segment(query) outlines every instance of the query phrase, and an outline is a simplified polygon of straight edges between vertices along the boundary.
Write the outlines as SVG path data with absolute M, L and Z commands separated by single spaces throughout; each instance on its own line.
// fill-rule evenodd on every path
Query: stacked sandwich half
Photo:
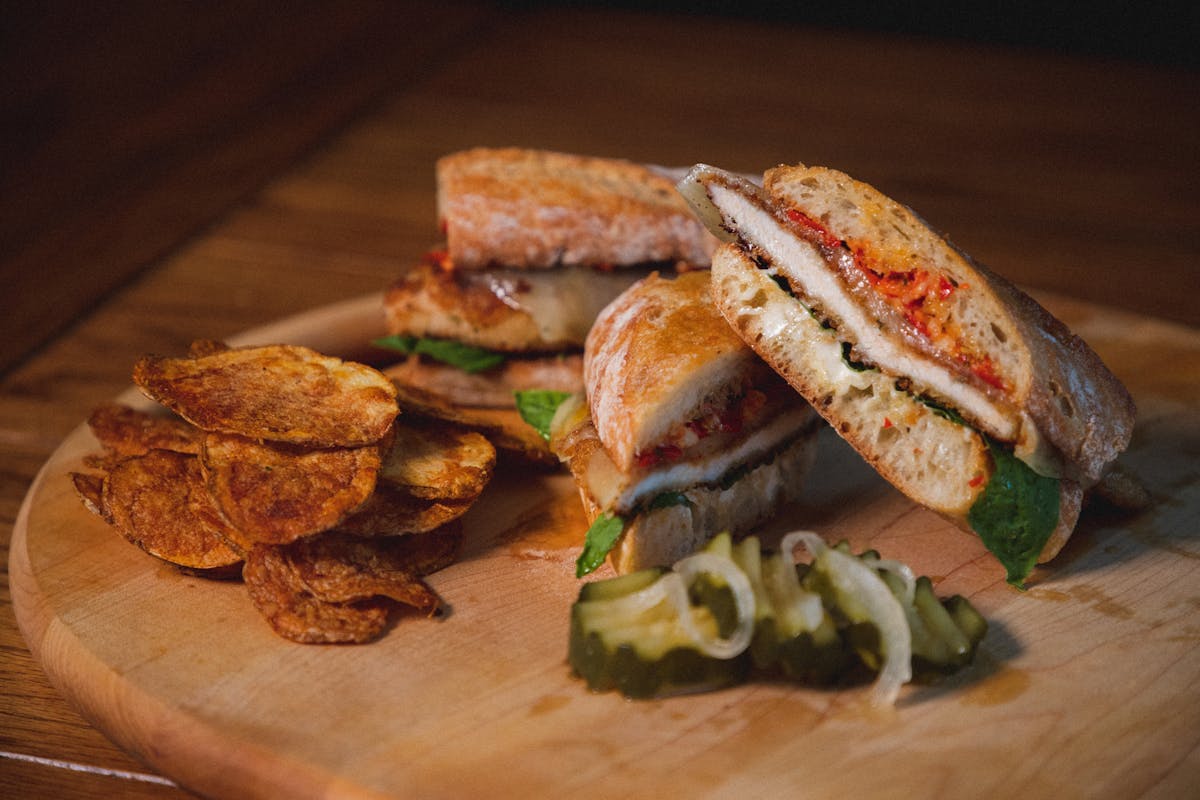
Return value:
M 584 340 L 598 313 L 623 290 L 653 269 L 672 271 L 708 266 L 716 240 L 693 215 L 663 172 L 627 161 L 535 150 L 479 148 L 447 155 L 437 162 L 437 209 L 446 247 L 405 273 L 386 294 L 385 311 L 392 345 L 411 354 L 407 362 L 389 374 L 404 385 L 425 389 L 462 407 L 513 408 L 513 390 L 535 388 L 574 391 L 581 388 L 581 356 Z

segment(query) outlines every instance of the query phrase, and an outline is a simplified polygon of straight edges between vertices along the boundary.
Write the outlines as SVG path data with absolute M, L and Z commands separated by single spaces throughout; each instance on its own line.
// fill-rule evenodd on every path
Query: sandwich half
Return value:
M 625 288 L 654 269 L 668 270 L 707 267 L 717 240 L 696 220 L 668 177 L 654 168 L 622 160 L 515 148 L 477 148 L 445 156 L 437 162 L 437 211 L 446 246 L 403 274 L 385 294 L 385 313 L 390 342 L 411 357 L 391 372 L 393 378 L 466 406 L 512 408 L 514 391 L 533 388 L 573 391 L 582 389 L 581 347 L 597 314 Z
M 1128 392 L 1087 345 L 1028 296 L 960 251 L 903 205 L 840 172 L 820 167 L 780 166 L 767 172 L 761 187 L 725 171 L 698 164 L 680 184 L 681 191 L 712 230 L 727 240 L 713 257 L 713 293 L 717 307 L 739 336 L 811 403 L 880 474 L 913 500 L 978 533 L 1005 567 L 1009 582 L 1020 586 L 1035 565 L 1058 553 L 1075 527 L 1084 491 L 1100 480 L 1131 437 L 1136 409 Z
M 720 531 L 745 532 L 773 516 L 781 504 L 797 498 L 814 458 L 819 416 L 730 329 L 713 304 L 707 271 L 699 271 L 668 279 L 654 274 L 633 285 L 602 312 L 587 339 L 584 355 L 585 398 L 579 395 L 560 406 L 550 425 L 551 447 L 572 471 L 592 527 L 576 572 L 583 575 L 600 565 L 607 554 L 618 573 L 675 563 Z

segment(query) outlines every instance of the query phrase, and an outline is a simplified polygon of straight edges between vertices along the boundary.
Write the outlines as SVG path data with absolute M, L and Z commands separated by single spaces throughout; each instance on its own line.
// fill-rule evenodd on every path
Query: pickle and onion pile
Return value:
M 618 691 L 630 698 L 650 698 L 722 688 L 759 676 L 824 686 L 840 684 L 874 672 L 873 704 L 891 706 L 904 683 L 952 673 L 969 664 L 988 628 L 985 620 L 964 597 L 937 598 L 927 577 L 915 578 L 909 568 L 870 551 L 854 556 L 847 545 L 828 546 L 815 533 L 797 532 L 784 537 L 778 553 L 764 552 L 756 536 L 736 542 L 722 533 L 699 552 L 678 562 L 672 569 L 654 568 L 585 584 L 572 608 L 568 659 L 571 669 L 595 691 Z M 811 563 L 796 563 L 792 554 L 799 543 L 812 555 Z

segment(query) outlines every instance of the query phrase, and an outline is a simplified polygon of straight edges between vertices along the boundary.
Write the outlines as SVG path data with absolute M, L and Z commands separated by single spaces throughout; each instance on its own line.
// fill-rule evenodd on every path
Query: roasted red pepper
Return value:
M 810 240 L 815 239 L 827 248 L 848 247 L 853 257 L 853 263 L 871 285 L 894 308 L 901 313 L 907 324 L 923 337 L 939 347 L 981 381 L 1004 392 L 1008 388 L 996 369 L 995 363 L 985 354 L 974 353 L 964 346 L 955 331 L 944 305 L 955 292 L 967 288 L 965 284 L 959 284 L 943 275 L 934 276 L 926 269 L 899 271 L 877 268 L 877 261 L 863 250 L 849 245 L 830 232 L 823 224 L 797 209 L 787 209 L 788 218 L 805 229 Z

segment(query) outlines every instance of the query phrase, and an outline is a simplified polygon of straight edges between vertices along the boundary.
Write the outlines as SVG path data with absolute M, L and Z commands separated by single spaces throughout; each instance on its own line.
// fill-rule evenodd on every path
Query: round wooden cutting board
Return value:
M 802 527 L 898 558 L 935 580 L 939 594 L 964 593 L 988 617 L 991 627 L 973 667 L 937 685 L 906 687 L 894 712 L 872 712 L 863 687 L 832 692 L 779 683 L 755 683 L 715 693 L 642 702 L 589 693 L 565 666 L 569 606 L 579 589 L 572 568 L 586 524 L 570 479 L 559 474 L 501 472 L 466 518 L 467 540 L 463 560 L 429 579 L 452 610 L 440 620 L 402 614 L 379 642 L 356 646 L 299 645 L 278 638 L 253 608 L 241 584 L 185 576 L 143 554 L 83 508 L 67 476 L 97 444 L 82 424 L 49 460 L 28 493 L 14 531 L 10 569 L 14 606 L 27 643 L 56 686 L 115 742 L 187 787 L 206 795 L 252 797 L 782 797 L 1194 797 L 1200 782 L 1200 334 L 1193 330 L 1045 297 L 1046 304 L 1094 346 L 1131 389 L 1139 406 L 1139 425 L 1125 462 L 1149 484 L 1156 504 L 1135 517 L 1089 508 L 1065 551 L 1021 592 L 1005 585 L 1002 571 L 976 540 L 908 502 L 871 472 L 831 432 L 823 431 L 821 461 L 802 502 L 787 509 L 767 533 Z M 382 328 L 379 297 L 365 297 L 250 332 L 237 342 L 288 342 L 351 357 Z

